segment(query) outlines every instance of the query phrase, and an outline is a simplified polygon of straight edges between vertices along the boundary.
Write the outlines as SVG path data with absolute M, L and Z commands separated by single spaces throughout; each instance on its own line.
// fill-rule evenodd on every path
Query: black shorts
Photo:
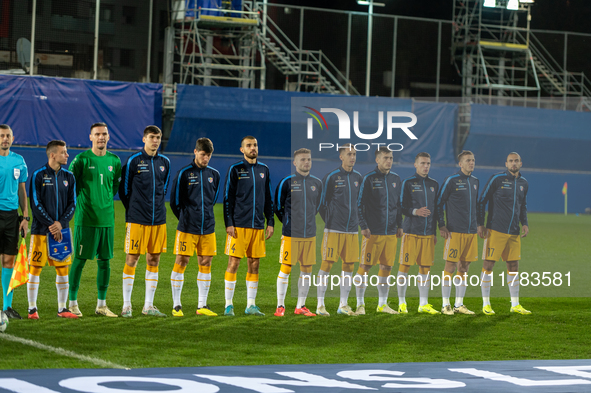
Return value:
M 17 255 L 19 244 L 19 235 L 18 231 L 19 227 L 18 210 L 14 210 L 10 211 L 0 211 L 0 254 L 11 255 Z

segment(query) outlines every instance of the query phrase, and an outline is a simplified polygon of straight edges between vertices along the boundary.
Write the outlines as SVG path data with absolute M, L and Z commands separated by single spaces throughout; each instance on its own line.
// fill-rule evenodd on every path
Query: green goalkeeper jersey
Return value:
M 114 227 L 114 208 L 113 197 L 117 193 L 121 177 L 121 162 L 118 156 L 107 151 L 105 156 L 96 156 L 91 149 L 77 155 L 71 163 L 69 169 L 74 174 L 76 181 L 77 204 L 75 218 L 75 226 L 98 227 Z

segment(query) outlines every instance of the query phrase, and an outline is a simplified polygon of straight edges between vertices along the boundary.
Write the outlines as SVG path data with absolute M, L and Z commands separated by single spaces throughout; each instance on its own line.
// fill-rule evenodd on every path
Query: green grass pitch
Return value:
M 522 304 L 534 313 L 528 316 L 510 314 L 508 287 L 500 287 L 499 274 L 506 270 L 502 260 L 496 263 L 492 303 L 496 316 L 486 316 L 481 313 L 480 288 L 470 287 L 464 303 L 477 314 L 473 316 L 420 315 L 415 312 L 418 305 L 417 291 L 410 289 L 407 294 L 409 315 L 375 315 L 376 297 L 366 297 L 368 315 L 360 317 L 337 316 L 338 297 L 326 298 L 327 309 L 334 314 L 328 318 L 309 318 L 292 315 L 296 300 L 292 292 L 299 269 L 294 268 L 286 301 L 286 317 L 274 318 L 280 237 L 280 225 L 267 245 L 267 257 L 261 260 L 257 303 L 267 315 L 263 317 L 244 316 L 242 311 L 246 305 L 245 260 L 240 266 L 234 302 L 237 314 L 234 318 L 196 316 L 197 292 L 196 282 L 197 270 L 196 258 L 192 258 L 186 272 L 182 299 L 185 318 L 154 318 L 140 315 L 144 297 L 145 258 L 140 258 L 133 295 L 134 315 L 132 319 L 96 317 L 96 263 L 88 260 L 83 274 L 79 296 L 80 309 L 85 315 L 80 321 L 58 319 L 54 269 L 46 266 L 42 272 L 38 305 L 40 321 L 11 320 L 6 333 L 133 368 L 154 367 L 381 362 L 414 362 L 484 360 L 588 358 L 591 341 L 588 328 L 591 318 L 589 303 L 590 288 L 591 216 L 530 214 L 530 235 L 523 240 L 521 272 L 562 272 L 562 286 L 521 287 Z M 61 368 L 93 368 L 92 364 L 6 340 L 0 340 L 0 369 Z M 107 301 L 113 312 L 120 313 L 122 304 L 122 273 L 124 261 L 124 211 L 120 202 L 116 202 L 115 256 L 111 263 L 111 281 Z M 223 255 L 225 236 L 221 205 L 216 205 L 218 256 L 214 258 L 209 303 L 214 312 L 224 313 L 224 274 L 228 257 Z M 169 209 L 168 222 L 168 253 L 162 256 L 155 305 L 170 316 L 172 300 L 169 278 L 174 260 L 173 245 L 177 221 Z M 13 306 L 24 316 L 27 309 L 26 287 L 16 289 Z M 433 273 L 441 274 L 443 241 L 439 237 Z M 436 309 L 441 307 L 441 292 L 438 286 L 430 294 L 430 301 Z M 315 288 L 311 288 L 307 306 L 314 312 L 316 304 Z M 472 263 L 470 275 L 480 275 L 482 262 Z M 390 291 L 390 305 L 397 306 L 397 294 L 394 286 Z M 355 307 L 355 289 L 352 289 L 349 302 Z M 569 288 L 564 274 L 571 271 Z M 331 273 L 339 273 L 338 264 Z M 319 232 L 324 227 L 319 219 Z

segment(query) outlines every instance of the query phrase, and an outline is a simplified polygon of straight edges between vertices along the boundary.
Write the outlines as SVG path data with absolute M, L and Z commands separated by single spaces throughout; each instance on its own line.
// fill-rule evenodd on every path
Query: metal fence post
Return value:
M 96 0 L 95 19 L 95 26 L 94 45 L 94 49 L 93 72 L 93 79 L 96 80 L 98 75 L 98 52 L 99 30 L 99 20 L 100 4 L 100 0 Z
M 392 68 L 391 71 L 391 97 L 393 98 L 395 95 L 395 78 L 396 68 L 397 46 L 397 35 L 398 21 L 398 17 L 396 16 L 394 17 L 393 46 Z
M 34 62 L 35 64 L 34 57 L 35 38 L 36 22 L 36 0 L 33 0 L 32 9 L 32 18 L 31 37 L 30 58 L 30 62 L 29 75 L 32 76 L 34 75 Z
M 150 75 L 151 67 L 150 69 L 151 61 L 151 55 L 152 33 L 152 28 L 153 22 L 152 24 L 153 14 L 153 0 L 150 0 L 149 13 L 149 19 L 148 40 L 147 59 L 146 78 L 146 82 L 150 82 Z

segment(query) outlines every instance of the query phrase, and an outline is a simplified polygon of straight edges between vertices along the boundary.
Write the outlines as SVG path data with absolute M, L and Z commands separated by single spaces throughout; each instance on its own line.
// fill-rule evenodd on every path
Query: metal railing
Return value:
M 283 31 L 274 20 L 265 13 L 261 3 L 257 3 L 257 9 L 261 11 L 261 22 L 264 27 L 258 34 L 261 41 L 261 48 L 267 59 L 285 76 L 294 75 L 298 76 L 297 91 L 310 89 L 317 93 L 353 95 L 359 95 L 359 93 L 346 78 L 344 74 L 335 66 L 321 50 L 311 51 L 298 47 Z

